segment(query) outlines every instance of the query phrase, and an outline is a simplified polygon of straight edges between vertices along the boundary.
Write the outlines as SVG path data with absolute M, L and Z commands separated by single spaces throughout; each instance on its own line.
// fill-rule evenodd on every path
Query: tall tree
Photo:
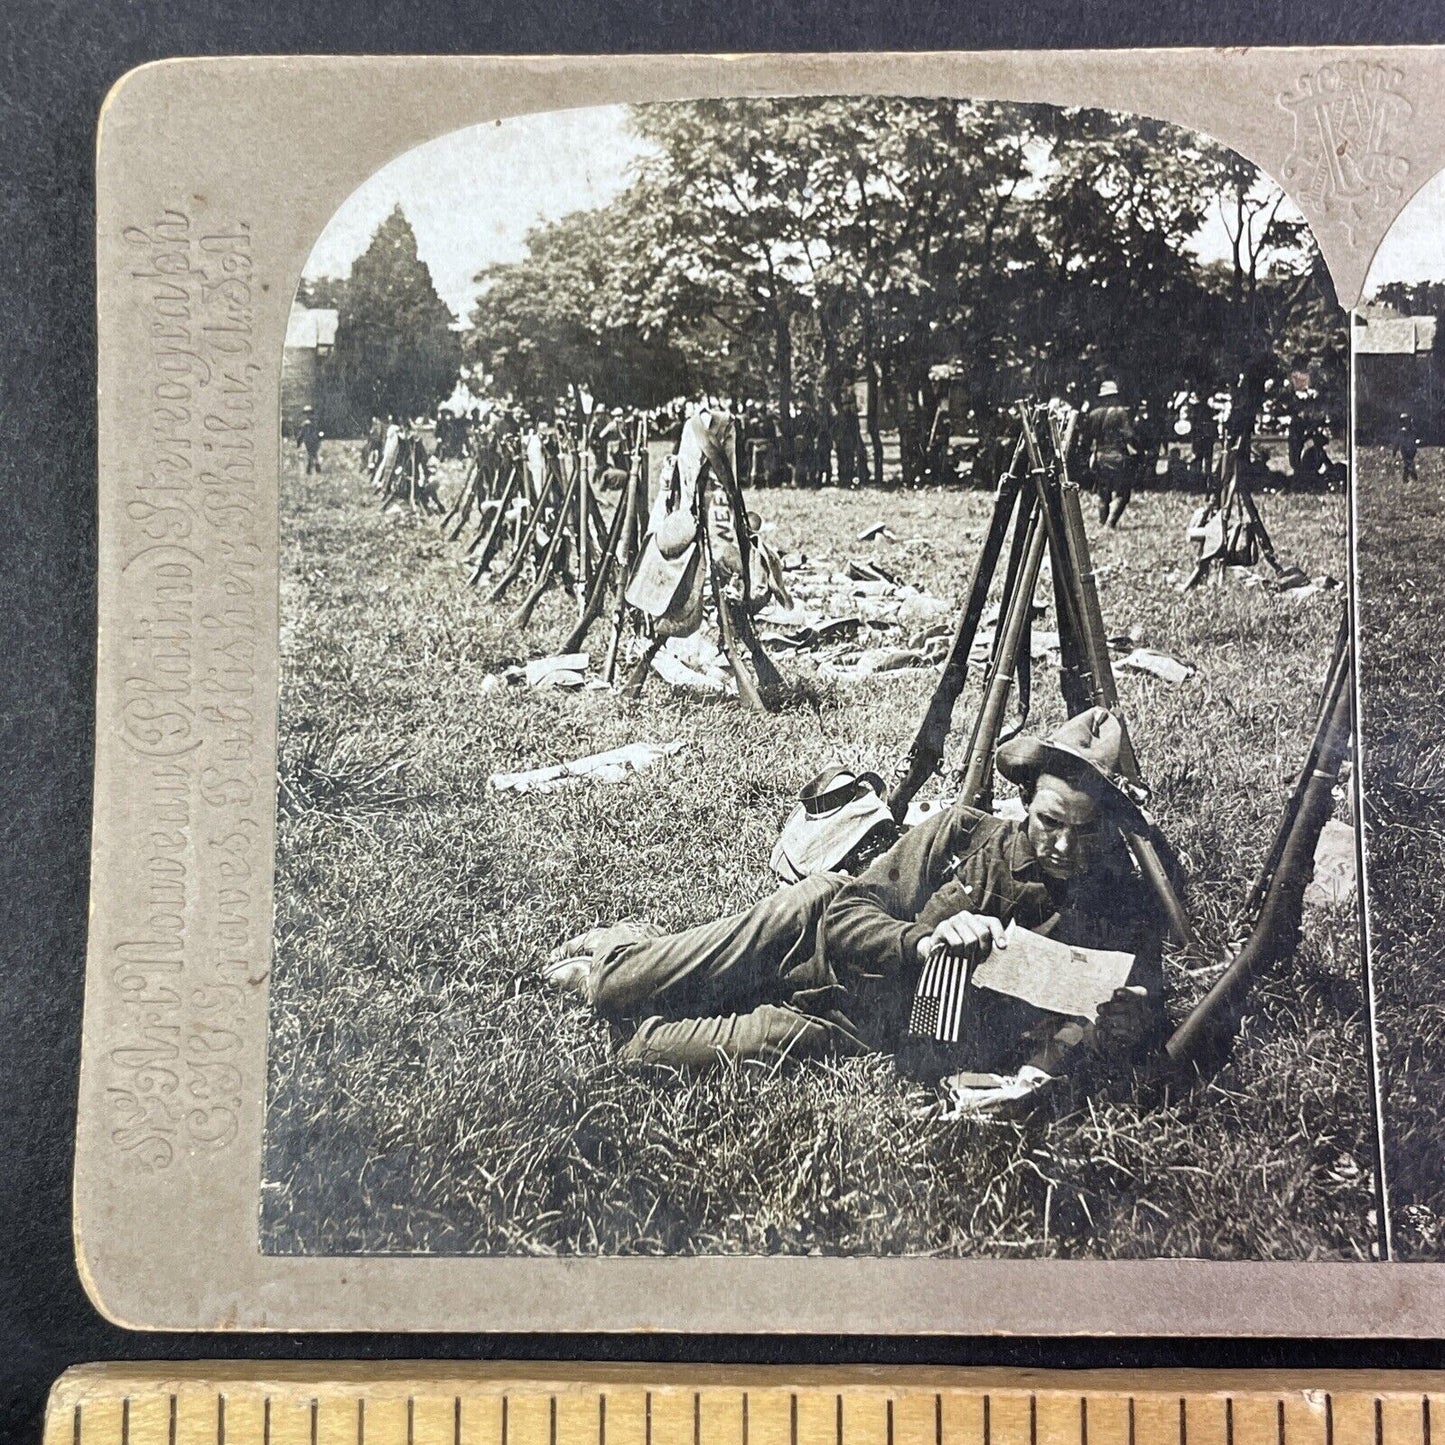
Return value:
M 631 186 L 609 206 L 536 228 L 525 261 L 486 272 L 470 347 L 514 391 L 550 401 L 579 381 L 594 393 L 643 404 L 685 391 L 769 399 L 786 460 L 800 439 L 804 474 L 816 476 L 824 442 L 835 449 L 844 478 L 881 478 L 884 425 L 896 426 L 904 480 L 936 475 L 939 407 L 947 392 L 985 413 L 1020 396 L 1073 389 L 1081 398 L 1108 374 L 1134 397 L 1220 382 L 1257 346 L 1331 356 L 1344 332 L 1310 235 L 1254 167 L 1202 137 L 1147 118 L 1092 111 L 932 99 L 823 97 L 674 103 L 635 107 L 631 125 L 650 146 Z M 1234 253 L 1228 261 L 1203 264 L 1196 249 L 1205 217 L 1219 210 Z
M 472 315 L 466 353 L 494 376 L 494 385 L 537 409 L 585 391 L 603 402 L 650 406 L 670 399 L 689 388 L 686 361 L 664 336 L 644 336 L 628 301 L 635 290 L 632 231 L 637 207 L 628 194 L 605 208 L 572 214 L 527 233 L 527 254 L 522 261 L 490 265 L 476 277 L 481 287 Z
M 1445 280 L 1427 280 L 1412 282 L 1395 281 L 1385 283 L 1379 287 L 1373 299 L 1378 303 L 1390 307 L 1403 315 L 1422 315 L 1445 316 Z
M 299 304 L 309 308 L 340 309 L 348 284 L 346 278 L 326 275 L 314 278 L 303 278 L 299 284 L 296 298 Z
M 460 339 L 452 329 L 453 315 L 436 290 L 428 267 L 419 259 L 414 231 L 399 204 L 380 225 L 367 248 L 355 261 L 339 305 L 335 360 L 354 411 L 362 414 L 410 416 L 429 412 L 453 390 L 460 361 Z

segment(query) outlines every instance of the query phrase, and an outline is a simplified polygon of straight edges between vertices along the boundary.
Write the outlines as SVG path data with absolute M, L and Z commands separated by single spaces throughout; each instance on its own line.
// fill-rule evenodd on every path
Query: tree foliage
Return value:
M 430 412 L 454 387 L 460 358 L 460 339 L 451 329 L 453 315 L 436 290 L 428 267 L 419 259 L 414 231 L 399 204 L 380 225 L 365 252 L 353 264 L 350 276 L 339 296 L 335 360 L 353 408 L 361 414 L 410 415 Z
M 630 220 L 635 206 L 626 194 L 610 207 L 572 214 L 528 233 L 526 260 L 494 265 L 482 274 L 483 287 L 472 313 L 465 354 L 494 378 L 494 384 L 536 408 L 577 394 L 580 389 L 609 404 L 658 405 L 692 384 L 682 357 L 662 335 L 650 337 L 622 303 L 629 273 Z
M 523 261 L 483 271 L 470 348 L 494 364 L 499 384 L 539 401 L 580 380 L 599 396 L 642 404 L 682 391 L 765 398 L 779 420 L 783 452 L 821 416 L 864 476 L 881 466 L 881 418 L 898 427 L 905 477 L 927 467 L 931 427 L 946 390 L 982 412 L 1028 393 L 1089 393 L 1108 375 L 1131 394 L 1161 400 L 1172 387 L 1226 384 L 1267 350 L 1291 361 L 1303 351 L 1343 384 L 1344 327 L 1308 229 L 1252 164 L 1204 137 L 1146 118 L 1091 111 L 946 100 L 823 97 L 786 100 L 728 100 L 635 106 L 631 124 L 648 148 L 631 186 L 608 207 L 536 228 Z M 1225 263 L 1202 264 L 1194 245 L 1207 219 L 1224 226 L 1232 253 Z
M 1445 281 L 1422 281 L 1413 282 L 1397 281 L 1385 283 L 1378 288 L 1374 299 L 1380 304 L 1390 307 L 1405 316 L 1418 315 L 1445 316 Z
M 348 284 L 346 278 L 325 275 L 319 277 L 307 278 L 303 277 L 298 286 L 296 300 L 300 305 L 310 308 L 341 309 Z

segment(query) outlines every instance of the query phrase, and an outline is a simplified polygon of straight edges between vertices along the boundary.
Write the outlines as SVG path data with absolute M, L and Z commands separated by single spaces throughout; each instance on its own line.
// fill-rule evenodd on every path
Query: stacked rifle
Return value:
M 409 429 L 397 436 L 395 448 L 383 453 L 376 466 L 372 486 L 380 495 L 380 510 L 384 512 L 394 503 L 407 503 L 413 512 L 440 513 L 444 509 L 437 492 L 425 446 L 421 438 Z
M 1030 701 L 1030 635 L 1035 593 L 1045 555 L 1050 559 L 1061 652 L 1060 684 L 1068 714 L 1105 705 L 1122 721 L 1077 488 L 1067 472 L 1071 430 L 1038 406 L 1017 405 L 1018 431 L 1009 468 L 1000 481 L 992 517 L 940 679 L 888 804 L 900 822 L 917 790 L 940 769 L 955 706 L 967 683 L 969 661 L 1000 564 L 1004 564 L 1002 600 L 985 670 L 982 694 L 961 775 L 960 802 L 985 810 L 990 804 L 995 755 L 1002 736 L 1010 699 L 1017 691 L 1019 716 L 1012 732 L 1023 727 Z M 1215 984 L 1169 1038 L 1165 1053 L 1169 1067 L 1202 1066 L 1224 1056 L 1238 1026 L 1249 985 L 1261 973 L 1291 955 L 1298 943 L 1305 890 L 1312 876 L 1314 855 L 1351 745 L 1351 652 L 1347 613 L 1341 620 L 1309 753 L 1285 810 L 1268 856 L 1241 914 L 1241 931 L 1248 935 Z M 1198 947 L 1181 903 L 1163 840 L 1153 828 L 1148 835 L 1126 835 L 1126 842 L 1156 896 L 1176 943 Z M 1141 801 L 1146 793 L 1126 728 L 1121 768 L 1125 782 Z M 1235 486 L 1234 497 L 1250 516 L 1248 488 Z
M 527 589 L 512 615 L 514 625 L 526 629 L 542 596 L 557 586 L 575 594 L 579 619 L 562 651 L 576 651 L 605 606 L 611 586 L 624 576 L 639 548 L 648 505 L 646 420 L 636 423 L 627 477 L 611 519 L 605 517 L 598 495 L 589 435 L 561 424 L 550 432 L 478 440 L 457 498 L 440 523 L 449 540 L 457 540 L 473 527 L 466 549 L 470 586 L 488 584 L 490 601 L 498 602 L 518 585 Z
M 1019 403 L 1014 410 L 1019 427 L 1009 468 L 1000 480 L 991 522 L 973 572 L 963 610 L 951 640 L 942 675 L 908 755 L 902 778 L 890 793 L 889 807 L 900 822 L 917 790 L 940 768 L 954 709 L 967 681 L 969 658 L 983 620 L 989 594 L 1007 548 L 1000 609 L 985 670 L 982 701 L 976 715 L 962 775 L 960 802 L 985 810 L 990 804 L 995 753 L 1002 739 L 1011 696 L 1017 691 L 1018 717 L 1010 736 L 1025 726 L 1031 697 L 1031 629 L 1035 595 L 1046 553 L 1049 557 L 1061 652 L 1060 686 L 1069 716 L 1098 705 L 1118 713 L 1118 697 L 1082 515 L 1078 485 L 1067 474 L 1074 420 L 1065 425 L 1043 405 Z M 1194 944 L 1194 934 L 1155 836 L 1135 833 L 1126 839 L 1138 866 L 1156 894 L 1177 943 Z M 1141 800 L 1148 795 L 1126 727 L 1121 765 L 1124 782 Z
M 1189 592 L 1212 574 L 1217 581 L 1227 566 L 1254 567 L 1262 555 L 1275 574 L 1277 586 L 1285 588 L 1302 585 L 1309 580 L 1298 566 L 1284 566 L 1280 561 L 1248 482 L 1254 466 L 1252 427 L 1245 427 L 1223 453 L 1220 467 L 1204 505 L 1192 517 L 1188 536 L 1199 545 L 1196 566 L 1179 590 Z
M 477 436 L 460 491 L 440 522 L 446 537 L 456 542 L 471 530 L 465 553 L 471 586 L 486 585 L 490 602 L 498 602 L 515 588 L 526 588 L 510 619 L 516 627 L 526 629 L 542 596 L 557 586 L 575 594 L 578 618 L 559 652 L 577 654 L 592 627 L 611 609 L 611 629 L 602 676 L 609 685 L 616 680 L 624 641 L 632 637 L 641 652 L 624 681 L 624 696 L 636 698 L 665 639 L 697 630 L 708 601 L 715 609 L 722 648 L 743 703 L 760 711 L 775 707 L 782 681 L 758 639 L 751 615 L 769 592 L 754 574 L 761 551 L 731 457 L 735 424 L 724 411 L 688 421 L 696 472 L 686 506 L 678 510 L 677 488 L 683 459 L 675 454 L 663 479 L 668 516 L 683 532 L 680 558 L 659 561 L 650 494 L 647 420 L 639 417 L 625 439 L 626 472 L 612 470 L 622 487 L 609 519 L 600 504 L 590 433 L 563 425 L 521 436 Z M 657 570 L 671 565 L 684 585 L 662 597 Z M 722 581 L 719 547 L 731 558 L 734 584 Z

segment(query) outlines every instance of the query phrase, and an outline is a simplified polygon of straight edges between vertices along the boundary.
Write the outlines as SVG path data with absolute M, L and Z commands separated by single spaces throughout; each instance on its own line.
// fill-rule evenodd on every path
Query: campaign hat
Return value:
M 1132 831 L 1143 831 L 1147 825 L 1141 810 L 1142 789 L 1123 778 L 1120 768 L 1126 735 L 1120 718 L 1108 709 L 1098 705 L 1073 716 L 1047 738 L 1021 734 L 1000 745 L 996 755 L 996 768 L 1005 779 L 1031 789 L 1041 774 L 1049 774 L 1086 789 L 1120 825 Z

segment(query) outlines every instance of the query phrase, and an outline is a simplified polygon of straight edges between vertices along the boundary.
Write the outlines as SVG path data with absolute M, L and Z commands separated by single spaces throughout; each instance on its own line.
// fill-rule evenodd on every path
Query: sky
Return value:
M 308 277 L 345 275 L 393 206 L 399 202 L 416 232 L 419 257 L 429 266 L 437 291 L 461 320 L 467 318 L 476 290 L 472 277 L 486 264 L 523 258 L 525 233 L 539 222 L 606 204 L 625 188 L 630 164 L 644 154 L 645 144 L 625 131 L 625 107 L 612 106 L 521 116 L 453 132 L 409 151 L 374 173 L 338 209 L 313 249 L 303 272 Z
M 1365 289 L 1367 298 L 1381 285 L 1393 281 L 1445 280 L 1445 171 L 1429 180 L 1412 199 L 1386 235 L 1373 260 Z
M 625 106 L 607 106 L 523 116 L 456 131 L 408 151 L 374 173 L 340 207 L 317 242 L 303 272 L 309 278 L 346 275 L 386 215 L 400 202 L 416 233 L 420 258 L 429 265 L 437 290 L 460 320 L 467 320 L 477 289 L 473 278 L 486 264 L 522 259 L 525 233 L 537 223 L 606 204 L 627 186 L 630 167 L 646 153 L 645 143 L 628 132 Z M 1228 239 L 1217 211 L 1213 207 L 1191 248 L 1205 261 L 1227 257 Z

